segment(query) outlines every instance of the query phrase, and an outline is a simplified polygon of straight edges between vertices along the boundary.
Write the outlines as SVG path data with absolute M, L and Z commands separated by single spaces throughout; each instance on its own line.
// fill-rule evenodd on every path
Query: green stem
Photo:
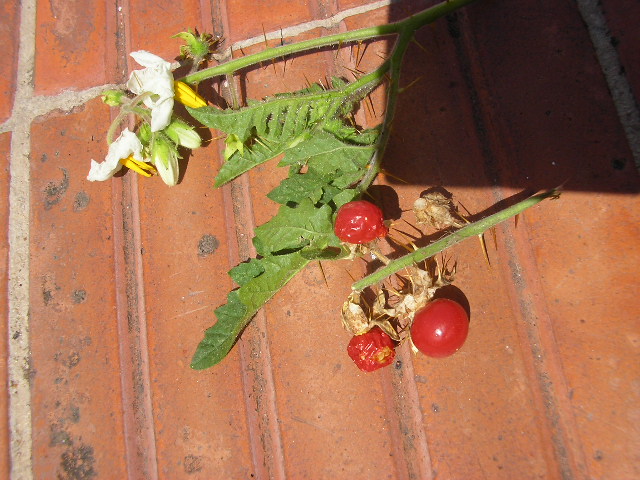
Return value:
M 559 194 L 558 188 L 537 194 L 503 210 L 478 221 L 467 225 L 435 242 L 393 261 L 384 267 L 356 282 L 352 286 L 353 290 L 360 291 L 367 287 L 383 281 L 384 279 L 405 268 L 418 263 L 468 238 L 482 234 L 490 228 L 522 212 L 549 197 L 557 198 Z
M 390 137 L 391 131 L 391 126 L 395 113 L 399 91 L 399 80 L 402 61 L 410 41 L 413 37 L 414 30 L 404 30 L 400 36 L 396 44 L 389 60 L 390 80 L 383 123 L 381 128 L 381 132 L 376 144 L 376 148 L 369 162 L 369 166 L 366 173 L 359 183 L 357 188 L 360 192 L 364 192 L 374 181 L 380 170 L 380 165 Z
M 418 28 L 434 21 L 476 0 L 447 0 L 401 21 L 327 36 L 267 49 L 261 52 L 243 57 L 185 76 L 179 80 L 191 84 L 198 83 L 209 78 L 233 73 L 244 68 L 270 60 L 313 49 L 371 39 L 388 35 L 401 33 L 405 31 L 414 31 Z

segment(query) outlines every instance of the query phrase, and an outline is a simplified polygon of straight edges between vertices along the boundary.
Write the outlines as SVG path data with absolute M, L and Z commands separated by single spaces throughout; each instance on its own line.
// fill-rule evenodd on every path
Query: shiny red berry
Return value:
M 410 330 L 412 342 L 420 352 L 428 356 L 438 358 L 450 356 L 462 347 L 467 337 L 469 328 L 469 319 L 464 307 L 452 300 L 443 298 L 432 301 L 416 313 Z
M 382 210 L 372 203 L 364 200 L 358 200 L 347 203 L 338 210 L 334 227 L 334 231 L 336 235 L 341 241 L 356 244 L 361 244 L 370 242 L 377 238 L 383 237 L 388 234 L 388 229 L 384 222 L 384 218 Z
M 395 344 L 391 337 L 378 327 L 375 327 L 363 334 L 354 336 L 349 343 L 347 349 L 347 353 L 361 371 L 370 372 L 391 364 L 395 356 Z

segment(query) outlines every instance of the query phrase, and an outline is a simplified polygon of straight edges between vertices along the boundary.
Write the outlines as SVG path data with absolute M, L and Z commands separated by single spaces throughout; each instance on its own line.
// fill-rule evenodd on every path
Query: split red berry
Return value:
M 427 356 L 439 358 L 449 356 L 456 352 L 464 343 L 468 335 L 469 325 L 468 315 L 463 307 L 455 301 L 443 298 L 432 301 L 416 313 L 410 330 L 413 343 L 418 350 Z
M 357 200 L 345 204 L 338 210 L 334 227 L 334 231 L 336 235 L 341 241 L 356 244 L 361 244 L 370 242 L 377 238 L 383 237 L 388 234 L 388 229 L 384 222 L 384 217 L 381 209 L 372 203 L 364 200 Z
M 388 365 L 392 362 L 395 356 L 395 344 L 391 337 L 377 326 L 363 334 L 354 336 L 349 343 L 347 349 L 347 353 L 354 362 L 362 371 L 371 372 Z

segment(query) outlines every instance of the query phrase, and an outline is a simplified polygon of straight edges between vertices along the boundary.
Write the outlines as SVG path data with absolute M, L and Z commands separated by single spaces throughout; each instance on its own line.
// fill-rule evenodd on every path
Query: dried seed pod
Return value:
M 451 199 L 439 192 L 430 192 L 423 195 L 414 202 L 413 208 L 417 221 L 418 225 L 429 225 L 438 230 L 454 227 L 458 228 L 464 226 L 464 222 L 456 210 Z
M 360 294 L 357 292 L 352 292 L 349 296 L 347 300 L 343 305 L 342 310 L 342 323 L 345 329 L 354 335 L 360 335 L 365 333 L 371 329 L 370 321 L 360 304 Z

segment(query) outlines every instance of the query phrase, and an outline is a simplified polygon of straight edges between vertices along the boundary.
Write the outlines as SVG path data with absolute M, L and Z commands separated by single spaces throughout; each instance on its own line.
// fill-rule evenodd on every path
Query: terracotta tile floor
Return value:
M 490 267 L 473 240 L 451 250 L 458 263 L 456 285 L 471 310 L 471 331 L 465 347 L 453 357 L 437 361 L 414 356 L 403 346 L 393 367 L 371 374 L 360 373 L 345 355 L 348 334 L 340 328 L 339 309 L 361 264 L 324 264 L 325 283 L 317 264 L 303 271 L 258 314 L 228 358 L 209 371 L 190 370 L 190 357 L 232 284 L 225 272 L 248 255 L 252 228 L 266 221 L 277 207 L 263 198 L 283 174 L 270 163 L 224 189 L 212 189 L 221 145 L 216 140 L 190 157 L 181 185 L 170 189 L 157 179 L 145 180 L 130 173 L 105 183 L 86 182 L 90 158 L 104 157 L 106 131 L 114 115 L 98 98 L 105 85 L 123 82 L 133 65 L 126 53 L 143 48 L 173 59 L 180 43 L 169 36 L 190 27 L 223 35 L 229 44 L 319 19 L 337 20 L 286 41 L 317 36 L 402 18 L 430 4 L 422 1 L 310 0 L 131 1 L 113 0 L 25 0 L 0 6 L 0 41 L 6 53 L 0 74 L 0 261 L 1 362 L 0 376 L 9 388 L 0 398 L 0 479 L 239 479 L 262 478 L 321 479 L 640 479 L 640 292 L 638 288 L 640 217 L 636 163 L 640 158 L 640 122 L 633 92 L 640 92 L 640 3 L 621 0 L 557 2 L 482 0 L 419 31 L 404 65 L 402 84 L 416 83 L 402 94 L 385 165 L 388 172 L 372 190 L 390 217 L 397 218 L 426 187 L 443 186 L 471 212 L 482 212 L 520 192 L 566 184 L 561 200 L 545 202 L 489 235 Z M 357 49 L 345 47 L 251 70 L 240 79 L 247 96 L 254 98 L 348 72 Z M 380 91 L 357 117 L 364 126 L 379 123 L 384 108 Z M 373 68 L 390 45 L 380 41 L 359 52 L 361 69 Z

